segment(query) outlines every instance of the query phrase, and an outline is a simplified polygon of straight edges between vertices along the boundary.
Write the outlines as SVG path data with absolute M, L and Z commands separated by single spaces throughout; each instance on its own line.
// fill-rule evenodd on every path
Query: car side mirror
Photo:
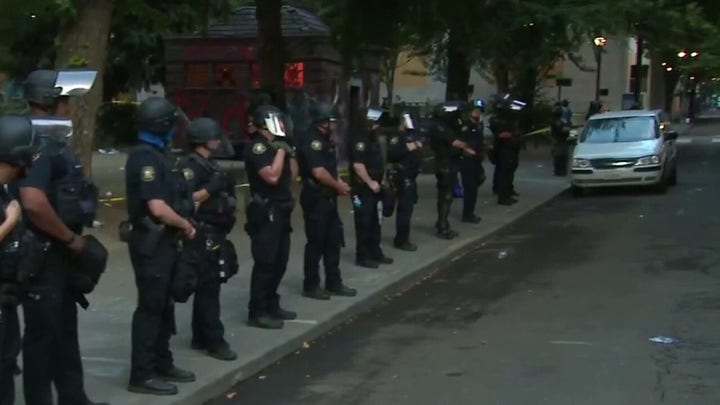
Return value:
M 664 140 L 675 140 L 677 139 L 679 135 L 677 131 L 669 131 L 664 133 L 663 134 Z

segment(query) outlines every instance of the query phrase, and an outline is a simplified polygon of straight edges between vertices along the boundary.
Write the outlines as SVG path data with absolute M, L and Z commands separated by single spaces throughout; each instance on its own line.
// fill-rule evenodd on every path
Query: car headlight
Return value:
M 590 168 L 591 166 L 590 161 L 585 159 L 573 159 L 573 165 L 572 163 L 573 168 Z
M 660 156 L 656 155 L 653 155 L 644 157 L 638 159 L 635 165 L 638 166 L 649 166 L 656 165 L 660 164 L 661 161 Z

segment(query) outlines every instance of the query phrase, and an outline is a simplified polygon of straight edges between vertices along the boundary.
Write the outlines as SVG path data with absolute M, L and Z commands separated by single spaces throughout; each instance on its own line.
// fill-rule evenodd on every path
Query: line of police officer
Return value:
M 4 219 L 0 232 L 0 404 L 12 404 L 15 396 L 13 376 L 20 372 L 15 361 L 22 346 L 25 402 L 30 405 L 53 403 L 53 385 L 60 404 L 92 404 L 84 390 L 82 365 L 78 341 L 77 304 L 86 309 L 89 304 L 85 296 L 92 292 L 105 268 L 108 251 L 94 237 L 82 234 L 84 228 L 93 224 L 97 210 L 98 190 L 84 175 L 82 166 L 70 147 L 73 123 L 68 119 L 70 97 L 85 94 L 93 85 L 97 72 L 84 70 L 66 71 L 39 70 L 31 73 L 25 81 L 25 97 L 31 110 L 30 117 L 15 115 L 0 117 L 0 182 L 4 183 L 0 196 L 4 209 Z M 25 329 L 21 344 L 17 312 L 17 305 L 23 305 Z M 24 210 L 24 221 L 18 221 L 19 205 Z

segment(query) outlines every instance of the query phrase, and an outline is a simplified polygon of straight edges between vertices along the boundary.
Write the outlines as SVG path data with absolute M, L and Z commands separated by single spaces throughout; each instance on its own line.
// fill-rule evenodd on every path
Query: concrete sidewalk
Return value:
M 524 152 L 516 179 L 516 186 L 520 194 L 520 202 L 512 207 L 498 206 L 490 191 L 490 180 L 481 188 L 477 212 L 484 220 L 477 225 L 459 223 L 462 201 L 455 200 L 451 221 L 461 237 L 452 241 L 441 240 L 435 237 L 433 227 L 436 216 L 434 176 L 424 175 L 419 179 L 420 197 L 413 220 L 411 239 L 420 246 L 416 253 L 401 252 L 391 246 L 394 229 L 394 217 L 383 223 L 383 245 L 386 255 L 395 258 L 395 264 L 374 270 L 354 266 L 354 226 L 349 198 L 341 199 L 341 215 L 344 221 L 347 246 L 343 251 L 341 268 L 347 284 L 358 289 L 359 295 L 353 298 L 334 298 L 330 301 L 321 302 L 301 297 L 302 279 L 302 254 L 305 242 L 304 229 L 299 205 L 294 213 L 291 257 L 287 274 L 280 288 L 283 307 L 298 312 L 299 320 L 287 322 L 284 329 L 275 332 L 246 327 L 251 260 L 247 235 L 242 231 L 243 213 L 231 237 L 237 247 L 241 264 L 240 273 L 222 288 L 222 309 L 227 339 L 240 358 L 233 362 L 222 362 L 190 349 L 190 324 L 191 304 L 177 304 L 176 311 L 178 334 L 170 340 L 177 366 L 196 372 L 198 379 L 193 384 L 179 384 L 180 394 L 172 397 L 158 397 L 132 394 L 126 391 L 129 373 L 130 353 L 130 325 L 136 299 L 134 281 L 126 246 L 117 239 L 117 224 L 125 217 L 125 209 L 122 202 L 103 208 L 100 220 L 105 225 L 90 231 L 105 243 L 111 253 L 107 272 L 96 290 L 89 298 L 91 306 L 87 312 L 80 311 L 80 340 L 86 376 L 86 389 L 91 399 L 116 404 L 197 404 L 223 392 L 239 380 L 247 378 L 285 356 L 302 349 L 304 344 L 344 322 L 395 288 L 414 281 L 453 258 L 464 246 L 509 224 L 567 188 L 567 179 L 552 177 L 549 150 Z M 109 163 L 114 178 L 119 175 L 116 162 Z M 492 177 L 492 165 L 486 166 L 487 174 Z M 102 157 L 106 162 L 119 157 Z

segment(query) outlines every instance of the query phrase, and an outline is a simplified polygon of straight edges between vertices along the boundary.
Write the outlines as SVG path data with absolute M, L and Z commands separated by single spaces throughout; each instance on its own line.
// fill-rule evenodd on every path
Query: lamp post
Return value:
M 595 101 L 598 102 L 600 101 L 600 81 L 601 77 L 602 57 L 602 50 L 607 42 L 607 38 L 603 36 L 599 35 L 593 39 L 593 43 L 595 47 L 595 51 L 597 64 L 596 77 L 596 84 Z

